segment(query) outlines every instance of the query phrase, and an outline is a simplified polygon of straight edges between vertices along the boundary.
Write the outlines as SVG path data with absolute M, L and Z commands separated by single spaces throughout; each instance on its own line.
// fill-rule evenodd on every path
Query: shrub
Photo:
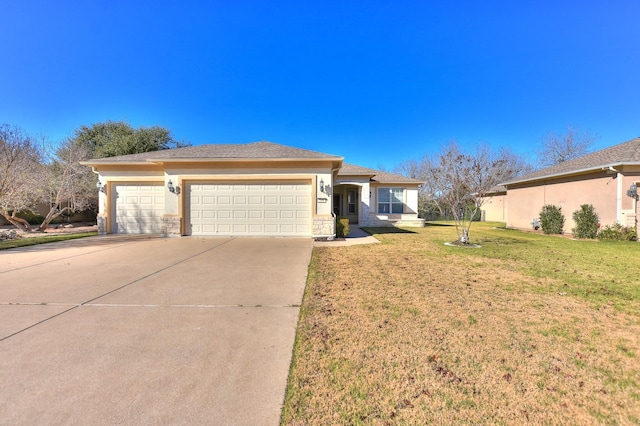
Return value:
M 337 218 L 336 227 L 336 236 L 340 238 L 348 236 L 350 231 L 349 226 L 349 222 L 348 218 L 340 217 Z
M 561 208 L 553 205 L 544 205 L 539 215 L 540 219 L 540 224 L 542 229 L 545 234 L 562 234 L 565 221 L 565 219 L 561 212 Z
M 584 204 L 580 206 L 580 210 L 575 211 L 572 216 L 576 224 L 576 227 L 572 229 L 573 235 L 577 238 L 596 238 L 598 227 L 599 218 L 595 211 L 595 208 L 589 204 Z
M 607 225 L 602 229 L 600 231 L 597 236 L 598 239 L 604 241 L 633 241 L 637 239 L 637 233 L 635 227 L 624 227 L 617 223 L 613 225 Z
M 25 220 L 31 225 L 37 225 L 41 224 L 44 220 L 44 216 L 41 215 L 37 213 L 35 213 L 29 210 L 23 210 L 16 214 L 16 216 Z

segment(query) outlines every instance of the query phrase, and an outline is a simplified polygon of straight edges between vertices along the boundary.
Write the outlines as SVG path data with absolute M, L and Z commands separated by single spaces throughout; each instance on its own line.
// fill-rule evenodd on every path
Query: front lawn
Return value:
M 640 265 L 635 256 L 640 250 L 640 243 L 584 241 L 500 229 L 496 223 L 473 223 L 470 238 L 483 248 L 448 247 L 443 244 L 456 238 L 453 226 L 429 226 L 410 233 L 388 233 L 383 229 L 371 230 L 382 244 L 345 247 L 318 247 L 314 249 L 299 324 L 282 420 L 284 425 L 367 424 L 561 424 L 640 424 Z
M 6 240 L 0 241 L 0 250 L 8 249 L 27 246 L 74 239 L 97 235 L 97 232 L 89 232 L 87 233 L 80 233 L 72 234 L 74 233 L 64 234 L 44 235 L 35 237 L 31 236 L 28 238 L 24 238 L 13 240 Z

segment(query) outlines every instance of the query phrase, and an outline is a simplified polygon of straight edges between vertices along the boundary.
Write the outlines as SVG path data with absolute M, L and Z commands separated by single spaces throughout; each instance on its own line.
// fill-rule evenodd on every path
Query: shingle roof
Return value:
M 571 160 L 554 165 L 504 183 L 505 185 L 549 178 L 606 168 L 610 166 L 617 166 L 625 164 L 640 164 L 640 138 L 636 138 L 629 141 Z
M 369 176 L 371 181 L 382 183 L 394 183 L 401 184 L 399 183 L 421 184 L 425 182 L 416 179 L 410 178 L 397 174 L 390 173 L 378 170 L 363 167 L 347 163 L 344 163 L 338 173 L 338 176 Z
M 164 150 L 89 160 L 81 163 L 89 165 L 108 164 L 142 163 L 171 160 L 175 161 L 233 159 L 324 159 L 338 161 L 342 161 L 343 157 L 278 144 L 266 141 L 244 144 L 210 144 Z M 409 183 L 422 184 L 422 181 L 391 173 L 344 163 L 338 174 L 342 176 L 346 175 L 369 176 L 372 181 L 383 183 Z
M 198 159 L 202 160 L 213 159 L 324 159 L 342 160 L 342 157 L 278 144 L 264 141 L 245 144 L 211 144 L 171 149 L 142 153 L 96 159 L 85 162 L 90 164 L 144 162 L 159 160 L 181 160 Z

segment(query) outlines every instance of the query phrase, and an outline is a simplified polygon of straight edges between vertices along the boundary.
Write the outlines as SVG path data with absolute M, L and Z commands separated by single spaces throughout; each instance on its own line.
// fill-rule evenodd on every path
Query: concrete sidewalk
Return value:
M 349 246 L 363 244 L 373 244 L 381 242 L 366 232 L 362 230 L 359 226 L 355 225 L 350 225 L 350 229 L 349 236 L 345 238 L 338 238 L 334 240 L 328 241 L 315 241 L 314 244 L 315 247 L 334 247 Z
M 4 251 L 0 255 L 0 424 L 163 424 L 278 425 L 312 245 L 310 238 L 193 238 L 120 237 L 116 236 L 80 239 Z

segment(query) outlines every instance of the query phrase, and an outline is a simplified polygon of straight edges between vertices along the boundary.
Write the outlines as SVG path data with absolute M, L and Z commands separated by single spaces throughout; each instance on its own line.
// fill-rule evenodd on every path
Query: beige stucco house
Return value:
M 564 231 L 569 234 L 575 226 L 572 215 L 583 204 L 590 204 L 594 206 L 603 226 L 617 223 L 627 226 L 636 226 L 638 207 L 637 198 L 626 195 L 631 186 L 640 182 L 640 137 L 632 140 L 568 161 L 540 170 L 505 183 L 507 189 L 506 202 L 506 223 L 508 227 L 526 229 L 532 228 L 532 221 L 537 218 L 543 206 L 549 204 L 561 207 L 566 220 Z
M 349 216 L 350 222 L 364 226 L 418 226 L 424 224 L 417 214 L 420 181 L 344 163 L 342 157 L 262 141 L 246 144 L 226 144 L 204 145 L 84 161 L 98 174 L 99 196 L 98 228 L 100 233 L 159 234 L 170 236 L 197 235 L 252 236 L 305 236 L 320 238 L 335 236 L 336 216 Z

